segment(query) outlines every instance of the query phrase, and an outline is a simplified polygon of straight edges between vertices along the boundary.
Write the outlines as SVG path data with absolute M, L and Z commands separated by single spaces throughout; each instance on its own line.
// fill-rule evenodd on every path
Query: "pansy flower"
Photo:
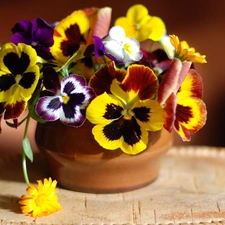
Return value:
M 164 126 L 164 128 L 171 132 L 173 128 L 177 131 L 184 141 L 189 141 L 191 138 L 191 134 L 195 133 L 201 128 L 202 128 L 206 121 L 206 109 L 205 104 L 202 100 L 202 93 L 203 87 L 201 78 L 194 69 L 187 70 L 190 66 L 185 67 L 180 60 L 175 58 L 172 62 L 169 68 L 165 74 L 160 85 L 158 93 L 158 99 L 159 103 L 163 106 L 166 112 L 166 120 Z
M 123 28 L 119 26 L 115 26 L 110 29 L 110 30 L 108 35 L 102 40 L 105 50 L 107 54 L 113 56 L 118 62 L 122 63 L 126 66 L 133 62 L 138 61 L 142 58 L 142 53 L 140 49 L 140 44 L 136 39 L 127 37 Z
M 31 97 L 37 85 L 40 76 L 39 67 L 36 65 L 37 61 L 37 54 L 35 50 L 31 46 L 21 43 L 17 45 L 11 43 L 7 43 L 1 47 L 0 52 L 0 116 L 5 110 L 4 117 L 5 120 L 18 118 L 22 114 L 26 108 L 27 102 Z
M 127 12 L 126 17 L 122 17 L 118 18 L 115 22 L 115 26 L 116 25 L 123 27 L 128 37 L 132 37 L 136 39 L 141 42 L 145 40 L 150 39 L 154 41 L 158 41 L 162 38 L 166 31 L 165 25 L 163 21 L 158 17 L 154 16 L 150 16 L 148 13 L 148 9 L 144 6 L 140 4 L 137 4 L 130 7 Z
M 52 67 L 46 67 L 43 72 L 44 85 L 46 89 L 44 92 L 49 96 L 44 96 L 39 99 L 36 105 L 36 112 L 39 117 L 44 120 L 49 121 L 54 121 L 60 119 L 62 123 L 71 126 L 78 127 L 82 125 L 85 120 L 85 116 L 86 108 L 94 96 L 94 93 L 92 89 L 86 85 L 86 81 L 84 77 L 78 75 L 72 74 L 70 76 L 63 78 L 60 83 L 58 75 Z
M 196 132 L 204 126 L 206 122 L 206 108 L 205 104 L 202 100 L 202 80 L 199 74 L 195 70 L 191 69 L 185 79 L 178 91 L 176 95 L 177 97 L 176 115 L 175 116 L 174 127 L 175 129 L 184 141 L 191 141 L 191 135 Z
M 81 44 L 86 44 L 87 35 L 90 28 L 90 23 L 88 18 L 85 12 L 81 10 L 77 10 L 79 11 L 74 11 L 73 13 L 62 20 L 58 23 L 54 29 L 54 44 L 51 48 L 51 52 L 56 61 L 64 63 L 79 49 Z
M 39 56 L 45 59 L 50 59 L 51 57 L 50 48 L 53 44 L 53 27 L 41 18 L 36 18 L 31 22 L 27 20 L 23 20 L 15 24 L 15 25 L 12 29 L 13 34 L 11 38 L 11 42 L 15 44 L 22 43 L 26 43 L 24 44 L 31 45 L 36 51 L 38 56 Z
M 56 61 L 55 63 L 60 67 L 64 65 L 80 48 L 82 46 L 86 47 L 93 43 L 94 41 L 92 36 L 104 37 L 107 33 L 110 25 L 111 17 L 111 8 L 105 7 L 100 9 L 96 8 L 88 8 L 81 10 L 74 11 L 73 13 L 62 20 L 58 23 L 54 29 L 54 44 L 51 49 L 52 54 Z M 79 60 L 71 64 L 73 68 L 72 73 L 80 74 L 84 76 L 88 79 L 92 76 L 95 70 L 94 65 L 95 60 L 91 56 L 87 57 L 83 55 L 81 55 Z
M 109 79 L 111 83 L 110 90 L 108 89 L 109 85 L 105 85 L 105 92 L 97 96 L 90 104 L 87 109 L 87 118 L 91 123 L 96 124 L 92 131 L 95 139 L 104 149 L 113 150 L 120 148 L 124 152 L 128 154 L 136 154 L 141 152 L 147 147 L 148 141 L 148 131 L 157 131 L 161 129 L 165 120 L 165 112 L 158 102 L 154 100 L 158 84 L 157 78 L 154 73 L 150 68 L 140 65 L 130 65 L 125 73 L 124 79 L 120 82 L 117 78 L 121 78 L 121 71 L 115 69 L 112 73 L 112 77 L 116 77 L 113 79 Z M 93 77 L 90 85 L 103 77 L 105 69 L 104 68 L 101 74 L 101 68 L 97 77 Z M 101 93 L 103 90 L 103 86 L 100 86 L 101 91 L 94 90 Z M 92 88 L 96 89 L 97 85 Z M 120 73 L 117 76 L 116 73 Z

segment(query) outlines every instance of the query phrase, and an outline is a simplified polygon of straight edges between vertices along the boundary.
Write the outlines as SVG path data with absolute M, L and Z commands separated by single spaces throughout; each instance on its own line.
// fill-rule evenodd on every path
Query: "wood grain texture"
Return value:
M 37 218 L 36 221 L 20 213 L 18 202 L 19 197 L 25 193 L 26 186 L 22 176 L 20 162 L 21 164 L 20 156 L 4 157 L 0 159 L 0 223 L 5 225 L 24 224 L 91 224 L 150 224 L 177 224 L 186 225 L 198 224 L 225 225 L 225 219 L 225 149 L 202 146 L 177 147 L 172 148 L 162 159 L 161 171 L 157 180 L 148 186 L 137 190 L 123 193 L 109 194 L 95 194 L 74 192 L 58 187 L 57 191 L 61 205 L 62 203 L 62 210 L 50 216 L 43 218 Z M 38 153 L 35 157 L 35 163 L 29 166 L 30 176 L 32 182 L 38 179 L 48 176 L 46 167 L 46 163 Z

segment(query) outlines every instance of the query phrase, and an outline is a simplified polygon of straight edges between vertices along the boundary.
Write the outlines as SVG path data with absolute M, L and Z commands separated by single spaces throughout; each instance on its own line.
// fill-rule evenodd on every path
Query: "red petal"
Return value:
M 114 62 L 112 62 L 104 66 L 96 72 L 94 76 L 90 79 L 89 84 L 89 86 L 93 88 L 96 94 L 99 95 L 105 92 L 110 93 L 110 85 L 112 84 L 112 80 L 116 78 L 120 83 L 124 78 L 126 74 L 126 71 L 124 70 L 120 70 L 115 68 L 115 66 Z
M 183 98 L 192 97 L 200 98 L 201 100 L 203 93 L 203 84 L 201 76 L 193 69 L 191 69 L 185 79 L 180 88 L 178 92 L 179 98 Z
M 7 105 L 5 108 L 4 118 L 5 120 L 10 119 L 15 119 L 19 117 L 25 110 L 27 105 L 27 102 L 25 101 L 19 101 L 21 102 L 16 102 L 16 103 L 11 105 Z
M 111 13 L 112 9 L 109 7 L 105 7 L 103 8 L 98 9 L 96 8 L 90 8 L 84 9 L 85 12 L 88 16 L 90 20 L 91 25 L 90 26 L 91 28 L 87 42 L 87 46 L 88 45 L 93 43 L 93 35 L 102 38 L 107 35 L 110 27 L 111 19 Z
M 158 80 L 156 76 L 153 71 L 148 67 L 141 65 L 132 65 L 128 67 L 128 68 L 126 77 L 125 77 L 120 86 L 124 91 L 129 92 L 131 91 L 138 92 L 139 99 L 142 100 L 148 99 L 153 97 L 155 94 L 157 90 L 158 86 Z
M 158 96 L 158 101 L 160 104 L 164 104 L 167 100 L 171 94 L 171 93 L 175 92 L 176 93 L 176 91 L 175 91 L 178 83 L 179 77 L 182 67 L 182 62 L 178 59 L 174 58 L 176 59 L 173 59 L 170 66 L 167 71 L 163 77 L 162 81 L 159 87 Z
M 174 125 L 174 126 L 176 130 L 183 140 L 184 141 L 190 141 L 191 139 L 191 135 L 196 132 L 204 126 L 206 122 L 206 119 L 207 113 L 205 104 L 201 99 L 197 98 L 188 98 L 190 99 L 186 99 L 178 100 L 178 103 L 176 111 L 176 119 Z M 188 104 L 186 103 L 189 102 Z
M 187 61 L 183 61 L 182 63 L 182 67 L 179 75 L 177 84 L 176 91 L 177 92 L 181 85 L 187 75 L 192 63 Z
M 172 93 L 166 102 L 165 108 L 164 108 L 166 112 L 166 120 L 164 126 L 165 129 L 170 132 L 172 131 L 174 125 L 176 110 L 177 102 L 177 98 L 175 94 L 173 93 Z

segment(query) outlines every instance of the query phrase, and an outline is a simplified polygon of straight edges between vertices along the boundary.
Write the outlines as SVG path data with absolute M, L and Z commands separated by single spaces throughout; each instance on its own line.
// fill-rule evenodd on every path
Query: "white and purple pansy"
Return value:
M 63 78 L 59 85 L 56 71 L 54 79 L 54 69 L 50 67 L 44 74 L 44 79 L 49 73 L 51 77 L 45 85 L 47 90 L 43 92 L 50 94 L 48 96 L 44 96 L 39 99 L 36 105 L 36 112 L 39 117 L 44 120 L 49 121 L 54 121 L 59 119 L 63 123 L 70 126 L 79 127 L 83 124 L 86 118 L 85 116 L 87 107 L 95 95 L 93 89 L 87 86 L 85 78 L 79 75 L 73 74 L 67 77 Z
M 126 34 L 123 28 L 119 26 L 114 26 L 109 30 L 109 34 L 104 38 L 102 40 L 105 50 L 105 52 L 113 57 L 119 62 L 123 63 L 126 67 L 127 66 L 133 62 L 139 61 L 142 57 L 142 52 L 140 49 L 140 44 L 136 39 L 132 38 L 126 37 Z

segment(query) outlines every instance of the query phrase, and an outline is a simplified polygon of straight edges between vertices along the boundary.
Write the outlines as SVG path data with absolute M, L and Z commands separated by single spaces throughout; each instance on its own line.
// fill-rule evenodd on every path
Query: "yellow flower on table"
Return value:
M 56 192 L 56 188 L 57 182 L 55 179 L 53 182 L 51 178 L 47 179 L 45 178 L 43 183 L 41 180 L 36 181 L 38 182 L 38 188 L 33 184 L 29 184 L 29 188 L 28 186 L 27 191 L 30 195 L 24 195 L 22 196 L 20 201 L 18 202 L 22 205 L 21 208 L 22 212 L 34 218 L 39 217 L 47 216 L 61 209 L 61 205 L 58 202 L 58 198 Z

